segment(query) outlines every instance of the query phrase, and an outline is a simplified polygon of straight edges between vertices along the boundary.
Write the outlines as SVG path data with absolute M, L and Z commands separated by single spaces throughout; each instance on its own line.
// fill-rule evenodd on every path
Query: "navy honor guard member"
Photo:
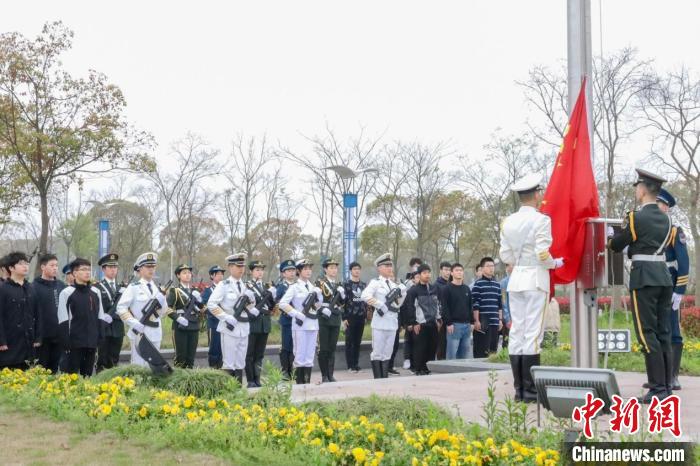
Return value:
M 258 316 L 259 312 L 255 307 L 255 295 L 244 285 L 243 276 L 245 271 L 246 253 L 237 253 L 229 256 L 226 259 L 230 276 L 215 288 L 207 303 L 207 309 L 220 321 L 216 329 L 221 335 L 221 343 L 223 364 L 222 368 L 237 379 L 242 385 L 250 329 L 249 318 Z M 247 303 L 242 305 L 238 298 L 247 297 Z
M 125 333 L 124 324 L 117 314 L 117 302 L 121 297 L 121 287 L 116 280 L 118 272 L 118 255 L 114 253 L 109 253 L 99 259 L 98 264 L 101 268 L 103 273 L 103 279 L 95 285 L 100 292 L 101 296 L 103 311 L 105 315 L 104 332 L 104 337 L 98 349 L 96 372 L 109 368 L 116 367 L 119 361 L 119 357 L 122 346 Z
M 245 367 L 247 384 L 248 388 L 261 387 L 261 376 L 263 360 L 268 337 L 271 330 L 271 315 L 275 307 L 275 302 L 272 291 L 276 291 L 262 281 L 266 265 L 257 259 L 248 264 L 252 279 L 246 283 L 247 288 L 255 295 L 255 307 L 260 311 L 259 315 L 250 319 L 250 333 L 246 356 L 246 363 Z
M 389 252 L 378 257 L 374 263 L 377 269 L 378 277 L 371 280 L 367 286 L 362 292 L 362 298 L 368 305 L 373 307 L 374 311 L 371 323 L 372 333 L 372 351 L 370 357 L 374 378 L 388 378 L 389 363 L 393 350 L 398 328 L 399 309 L 406 295 L 406 285 L 394 283 L 393 259 Z M 397 298 L 391 302 L 387 302 L 387 295 L 392 292 L 396 287 L 401 291 Z
M 534 174 L 530 174 L 513 183 L 511 190 L 517 192 L 521 205 L 520 209 L 506 218 L 503 223 L 501 230 L 499 257 L 505 263 L 514 265 L 507 289 L 512 322 L 509 339 L 509 352 L 514 381 L 515 397 L 516 401 L 534 402 L 537 398 L 535 386 L 529 369 L 540 364 L 540 350 L 544 332 L 544 309 L 549 301 L 550 283 L 549 269 L 557 268 L 563 266 L 563 258 L 553 259 L 549 251 L 552 243 L 551 219 L 537 210 L 542 200 L 541 176 Z
M 126 323 L 131 330 L 126 333 L 130 340 L 131 354 L 131 363 L 148 368 L 148 363 L 137 353 L 136 348 L 138 336 L 136 332 L 144 334 L 156 349 L 160 349 L 162 338 L 161 316 L 166 314 L 168 309 L 165 297 L 160 291 L 153 279 L 157 263 L 157 255 L 151 251 L 139 256 L 134 265 L 134 270 L 138 276 L 138 280 L 127 286 L 117 306 L 117 312 L 122 321 Z M 159 301 L 160 311 L 143 324 L 140 321 L 144 307 L 153 297 Z
M 663 399 L 672 394 L 673 360 L 671 352 L 671 332 L 669 323 L 672 303 L 673 287 L 672 279 L 666 264 L 666 257 L 664 250 L 669 243 L 672 230 L 671 219 L 657 205 L 656 199 L 665 180 L 657 175 L 637 168 L 638 178 L 634 184 L 636 199 L 641 206 L 635 211 L 626 213 L 621 231 L 616 234 L 610 228 L 608 246 L 613 250 L 619 252 L 627 248 L 627 253 L 632 262 L 630 271 L 629 286 L 634 316 L 633 321 L 639 342 L 645 357 L 649 391 L 639 400 L 643 403 L 651 403 L 653 396 Z
M 313 269 L 313 264 L 307 259 L 297 261 L 296 266 L 299 276 L 297 281 L 289 287 L 279 302 L 279 308 L 293 319 L 292 330 L 294 353 L 294 364 L 296 371 L 296 384 L 306 384 L 310 383 L 314 357 L 319 328 L 318 318 L 323 299 L 322 291 L 310 282 Z M 304 313 L 304 304 L 307 299 L 311 299 L 310 293 L 316 293 L 316 302 Z
M 680 327 L 680 305 L 688 284 L 689 274 L 689 258 L 686 237 L 680 226 L 673 225 L 670 239 L 665 251 L 667 265 L 673 282 L 672 309 L 670 317 L 671 344 L 673 356 L 673 367 L 672 390 L 680 390 L 681 386 L 678 378 L 683 349 L 683 339 Z M 668 214 L 670 210 L 676 205 L 676 200 L 668 191 L 662 188 L 657 196 L 657 204 L 662 211 Z
M 215 317 L 207 310 L 206 314 L 207 320 L 207 326 L 209 343 L 208 358 L 209 367 L 219 369 L 222 367 L 221 345 L 220 335 L 216 330 L 219 320 Z M 217 265 L 213 265 L 209 270 L 209 274 L 211 281 L 211 285 L 205 289 L 202 295 L 202 302 L 206 305 L 209 298 L 218 284 L 223 280 L 225 270 Z
M 279 322 L 281 329 L 281 334 L 280 365 L 284 376 L 287 380 L 291 380 L 292 376 L 294 358 L 292 328 L 293 319 L 285 312 L 281 312 L 279 318 Z M 279 269 L 282 278 L 276 288 L 275 300 L 278 304 L 290 286 L 296 281 L 297 274 L 296 263 L 291 259 L 280 262 Z
M 343 304 L 345 300 L 345 291 L 342 284 L 338 282 L 338 261 L 329 258 L 323 261 L 324 276 L 317 280 L 316 286 L 321 289 L 323 296 L 321 315 L 319 319 L 319 346 L 318 361 L 322 376 L 322 382 L 337 382 L 334 377 L 335 355 L 340 329 Z
M 175 351 L 175 366 L 185 368 L 193 368 L 195 359 L 200 327 L 199 323 L 200 317 L 200 309 L 202 305 L 202 299 L 199 291 L 191 289 L 192 267 L 185 263 L 176 267 L 174 272 L 180 284 L 168 290 L 166 301 L 172 312 L 168 314 L 173 321 L 172 327 L 174 335 Z

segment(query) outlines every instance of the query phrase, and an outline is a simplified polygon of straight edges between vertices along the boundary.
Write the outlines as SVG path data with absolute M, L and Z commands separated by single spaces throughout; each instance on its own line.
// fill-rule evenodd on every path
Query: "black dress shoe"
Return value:
M 395 375 L 400 375 L 400 373 L 396 370 L 393 368 L 389 368 L 387 372 L 390 374 Z

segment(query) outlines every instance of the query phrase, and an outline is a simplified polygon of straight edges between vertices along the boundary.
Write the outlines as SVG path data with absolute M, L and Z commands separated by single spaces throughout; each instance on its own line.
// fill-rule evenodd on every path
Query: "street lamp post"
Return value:
M 354 182 L 357 176 L 378 172 L 377 168 L 370 168 L 358 170 L 354 170 L 346 166 L 336 165 L 323 168 L 333 171 L 343 182 L 343 277 L 345 280 L 349 279 L 349 264 L 356 260 L 357 250 L 357 226 L 356 222 L 357 194 L 355 190 Z

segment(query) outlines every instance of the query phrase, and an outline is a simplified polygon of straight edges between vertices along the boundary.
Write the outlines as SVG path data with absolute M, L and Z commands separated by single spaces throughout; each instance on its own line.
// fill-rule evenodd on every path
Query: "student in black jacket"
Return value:
M 90 284 L 91 267 L 90 262 L 85 259 L 77 258 L 71 264 L 71 270 L 74 277 L 74 284 L 65 288 L 60 294 L 58 314 L 59 332 L 64 350 L 61 371 L 67 373 L 79 373 L 83 376 L 91 376 L 94 370 L 96 351 L 103 336 L 103 328 L 102 324 L 105 320 L 101 302 L 101 296 L 99 290 Z
M 367 285 L 366 283 L 360 280 L 361 266 L 358 262 L 352 262 L 349 266 L 351 278 L 344 283 L 345 295 L 345 300 L 342 318 L 345 332 L 345 350 L 346 362 L 348 370 L 356 373 L 360 371 L 359 362 L 360 347 L 367 315 L 368 307 L 361 297 L 362 292 Z
M 438 340 L 438 332 L 442 323 L 438 295 L 438 288 L 430 283 L 431 275 L 431 268 L 426 264 L 422 264 L 418 268 L 419 283 L 409 288 L 404 304 L 402 322 L 406 325 L 411 327 L 414 334 L 413 359 L 413 365 L 417 375 L 426 375 L 431 374 L 427 366 L 427 362 L 435 359 Z
M 35 360 L 35 351 L 41 344 L 41 320 L 36 300 L 35 292 L 26 280 L 29 269 L 29 260 L 25 253 L 13 252 L 2 258 L 2 266 L 8 274 L 8 279 L 0 285 L 0 368 L 25 369 Z
M 58 372 L 59 362 L 63 352 L 58 331 L 58 307 L 59 295 L 66 285 L 61 280 L 57 279 L 58 269 L 58 258 L 53 254 L 44 254 L 39 257 L 41 275 L 35 278 L 32 284 L 37 299 L 37 303 L 42 323 L 42 344 L 38 350 L 39 364 L 47 369 L 51 370 L 54 374 Z
M 451 266 L 452 281 L 441 288 L 441 308 L 444 325 L 446 329 L 447 341 L 446 355 L 447 359 L 463 359 L 469 357 L 471 352 L 470 343 L 471 325 L 474 320 L 471 291 L 469 287 L 464 282 L 464 269 L 462 264 L 456 263 Z

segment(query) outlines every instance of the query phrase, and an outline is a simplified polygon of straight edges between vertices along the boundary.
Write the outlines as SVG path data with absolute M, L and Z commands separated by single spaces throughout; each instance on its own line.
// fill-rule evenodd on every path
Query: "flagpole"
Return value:
M 567 0 L 567 39 L 568 93 L 569 115 L 572 112 L 583 80 L 586 78 L 586 95 L 588 126 L 591 151 L 591 163 L 594 167 L 593 147 L 594 143 L 592 135 L 593 127 L 590 106 L 592 99 L 592 58 L 591 35 L 591 9 L 590 0 Z M 570 288 L 571 337 L 572 351 L 572 367 L 597 367 L 598 363 L 597 334 L 597 305 L 591 295 L 595 296 L 595 290 L 585 290 L 577 278 Z

